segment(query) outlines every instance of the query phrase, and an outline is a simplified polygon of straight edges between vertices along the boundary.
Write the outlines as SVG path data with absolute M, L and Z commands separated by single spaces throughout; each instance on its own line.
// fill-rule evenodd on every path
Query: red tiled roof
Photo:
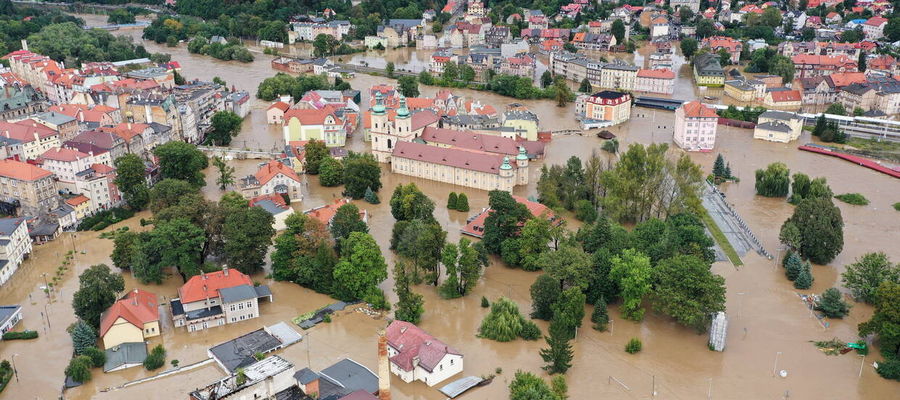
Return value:
M 662 69 L 640 69 L 637 74 L 638 77 L 650 78 L 669 79 L 675 79 L 675 73 L 669 69 L 664 68 Z
M 855 83 L 865 83 L 867 80 L 865 73 L 859 72 L 844 72 L 842 73 L 835 73 L 828 75 L 825 79 L 830 81 L 833 85 L 833 87 L 840 88 Z
M 337 211 L 337 209 L 346 204 L 350 204 L 350 200 L 346 198 L 342 198 L 334 201 L 333 203 L 311 209 L 304 212 L 304 214 L 318 221 L 327 226 L 331 222 Z
M 256 173 L 255 176 L 260 185 L 264 185 L 271 179 L 279 174 L 282 174 L 295 181 L 301 182 L 300 178 L 294 170 L 288 167 L 279 161 L 271 160 L 260 168 Z
M 235 269 L 228 269 L 223 271 L 219 271 L 193 276 L 178 291 L 182 304 L 185 304 L 204 300 L 208 297 L 213 298 L 219 297 L 219 289 L 228 288 L 243 285 L 253 285 L 251 279 L 245 274 Z
M 504 155 L 460 148 L 446 148 L 411 142 L 398 142 L 392 153 L 392 157 L 403 158 L 426 162 L 493 174 L 499 174 L 499 169 L 503 162 Z
M 325 124 L 325 120 L 330 114 L 334 119 L 336 124 L 340 124 L 343 122 L 335 115 L 331 106 L 326 106 L 321 109 L 292 109 L 285 112 L 284 121 L 286 126 L 292 118 L 297 118 L 302 125 L 320 125 Z
M 698 101 L 691 101 L 683 105 L 684 113 L 686 117 L 697 118 L 719 118 L 715 111 L 711 108 L 706 106 L 702 103 Z
M 52 175 L 52 173 L 34 165 L 18 161 L 7 159 L 0 160 L 0 176 L 23 181 L 33 181 L 47 177 Z
M 36 135 L 38 139 L 42 139 L 57 135 L 59 134 L 52 129 L 40 124 L 33 120 L 29 119 L 15 122 L 0 121 L 0 135 L 19 140 L 23 142 L 30 142 L 36 140 Z
M 90 199 L 83 195 L 78 195 L 71 198 L 65 200 L 66 203 L 74 207 L 89 201 L 89 200 Z
M 280 101 L 274 103 L 267 109 L 278 109 L 282 111 L 283 112 L 287 111 L 290 107 L 290 105 L 284 102 Z
M 145 132 L 151 125 L 140 123 L 120 123 L 111 127 L 100 127 L 99 130 L 103 132 L 108 132 L 116 135 L 117 136 L 130 143 L 134 137 Z
M 66 162 L 70 162 L 90 157 L 90 155 L 79 151 L 75 149 L 67 148 L 51 148 L 44 152 L 41 156 L 41 158 L 48 160 L 62 161 Z
M 513 199 L 517 202 L 525 205 L 533 217 L 543 216 L 557 225 L 562 223 L 562 220 L 556 221 L 556 216 L 553 211 L 541 203 L 530 201 L 523 197 L 512 195 Z M 485 209 L 460 230 L 462 233 L 477 237 L 482 238 L 485 221 L 492 209 Z
M 277 206 L 283 209 L 287 209 L 289 206 L 282 195 L 277 193 L 270 193 L 272 194 L 263 195 L 255 197 L 249 200 L 249 206 L 252 207 L 256 205 L 256 203 L 267 200 L 272 202 Z
M 412 371 L 414 367 L 413 362 L 415 358 L 419 361 L 417 365 L 430 373 L 447 354 L 463 356 L 460 352 L 442 342 L 415 325 L 405 321 L 395 320 L 386 328 L 386 337 L 389 345 L 399 353 L 389 359 L 390 361 L 405 371 Z
M 780 91 L 769 92 L 774 102 L 799 102 L 801 99 L 801 93 L 797 90 L 784 90 Z
M 470 150 L 475 150 L 485 152 L 503 154 L 513 156 L 517 155 L 519 145 L 514 139 L 493 135 L 479 134 L 471 131 L 463 130 L 455 130 L 433 127 L 426 127 L 419 137 L 427 143 L 437 143 Z
M 889 21 L 885 18 L 880 16 L 875 16 L 865 21 L 865 25 L 876 27 L 883 25 L 881 24 L 885 24 Z
M 124 296 L 103 313 L 99 333 L 102 338 L 120 317 L 137 327 L 143 331 L 145 322 L 147 323 L 159 320 L 158 307 L 158 302 L 156 294 L 135 288 Z

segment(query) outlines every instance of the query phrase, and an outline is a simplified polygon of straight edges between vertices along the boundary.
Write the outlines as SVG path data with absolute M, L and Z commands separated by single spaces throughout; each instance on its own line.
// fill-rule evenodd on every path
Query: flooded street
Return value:
M 808 341 L 832 339 L 856 341 L 856 325 L 870 318 L 871 307 L 856 303 L 845 320 L 831 320 L 827 329 L 811 316 L 776 263 L 750 252 L 738 270 L 728 263 L 716 263 L 712 268 L 727 279 L 729 324 L 726 350 L 722 353 L 707 350 L 707 335 L 699 335 L 651 312 L 641 324 L 620 319 L 617 306 L 610 307 L 611 331 L 592 331 L 587 320 L 574 342 L 575 360 L 567 375 L 570 399 L 651 399 L 654 386 L 659 399 L 776 399 L 788 395 L 793 399 L 890 399 L 900 394 L 900 383 L 879 378 L 870 364 L 881 357 L 874 350 L 864 361 L 853 353 L 836 357 L 825 356 Z M 831 265 L 814 267 L 815 284 L 808 293 L 816 293 L 840 284 L 840 272 L 857 257 L 869 251 L 885 251 L 895 262 L 900 261 L 900 214 L 890 206 L 900 200 L 900 186 L 895 179 L 844 161 L 797 150 L 798 145 L 812 140 L 806 131 L 798 142 L 783 144 L 752 140 L 752 131 L 720 126 L 715 153 L 691 155 L 708 173 L 717 153 L 722 153 L 741 182 L 722 186 L 723 191 L 769 252 L 777 253 L 779 228 L 794 208 L 783 200 L 755 197 L 753 171 L 775 161 L 785 162 L 793 172 L 825 177 L 835 193 L 860 192 L 872 202 L 867 206 L 852 206 L 836 201 L 845 218 L 844 249 Z M 98 238 L 98 232 L 67 234 L 48 244 L 36 247 L 31 257 L 0 291 L 0 304 L 22 304 L 25 318 L 20 328 L 38 330 L 38 340 L 0 343 L 0 359 L 15 359 L 19 381 L 12 380 L 0 399 L 58 399 L 73 345 L 64 328 L 76 320 L 70 306 L 80 273 L 92 264 L 111 263 L 112 240 Z M 505 399 L 516 368 L 544 375 L 538 353 L 544 341 L 499 343 L 474 337 L 486 310 L 479 305 L 482 295 L 492 300 L 507 295 L 526 313 L 530 311 L 529 287 L 539 274 L 511 269 L 494 259 L 472 294 L 462 299 L 442 300 L 431 285 L 414 288 L 426 298 L 421 327 L 465 354 L 465 375 L 487 375 L 502 367 L 502 372 L 492 384 L 463 395 L 463 399 Z M 275 302 L 260 304 L 261 318 L 193 333 L 171 327 L 171 320 L 163 321 L 163 334 L 150 342 L 163 344 L 168 351 L 167 361 L 177 358 L 182 366 L 205 360 L 208 347 L 267 325 L 285 321 L 333 302 L 330 298 L 290 283 L 270 281 L 263 272 L 251 278 L 271 286 Z M 304 340 L 277 353 L 301 368 L 322 369 L 343 358 L 351 358 L 374 370 L 376 366 L 376 334 L 386 321 L 353 311 L 351 306 L 332 321 L 303 332 Z M 435 217 L 448 233 L 448 241 L 456 241 L 469 213 L 449 211 L 444 206 L 449 191 L 466 191 L 473 215 L 487 205 L 487 192 L 391 174 L 384 170 L 379 205 L 355 202 L 369 212 L 369 228 L 392 267 L 394 255 L 388 248 L 393 221 L 388 200 L 396 184 L 415 182 L 436 204 Z M 224 376 L 217 366 L 207 366 L 109 393 L 101 390 L 153 374 L 139 367 L 108 374 L 94 368 L 92 381 L 65 394 L 68 399 L 162 399 L 186 397 L 187 392 Z M 175 49 L 144 41 L 148 51 L 171 53 L 186 78 L 211 79 L 214 75 L 253 95 L 260 81 L 275 74 L 269 65 L 271 57 L 256 53 L 254 63 L 224 62 L 186 52 L 185 44 Z M 634 107 L 631 121 L 612 129 L 625 149 L 631 143 L 671 142 L 674 114 Z M 572 105 L 561 108 L 550 101 L 520 101 L 483 92 L 454 89 L 455 93 L 501 109 L 508 103 L 520 102 L 539 115 L 543 129 L 576 129 Z M 515 189 L 515 195 L 536 196 L 535 187 L 541 164 L 562 163 L 572 155 L 585 159 L 600 148 L 601 139 L 585 136 L 560 136 L 548 144 L 546 160 L 532 164 L 530 185 Z M 263 116 L 268 104 L 254 98 L 252 110 L 233 146 L 267 150 L 283 146 L 280 126 L 266 125 Z M 341 188 L 322 188 L 315 177 L 305 176 L 304 201 L 292 204 L 297 211 L 329 203 L 340 196 Z M 444 396 L 420 382 L 409 384 L 392 379 L 394 399 L 441 400 Z M 42 289 L 44 272 L 51 278 L 67 251 L 76 248 L 75 263 L 49 301 Z M 157 293 L 161 300 L 175 297 L 182 278 L 173 275 L 162 285 L 141 285 L 125 272 L 126 289 L 137 287 Z M 680 67 L 674 98 L 686 99 L 696 97 L 688 65 Z M 359 74 L 349 82 L 364 94 L 362 104 L 368 104 L 367 88 L 392 80 Z M 232 161 L 238 178 L 253 173 L 261 160 Z M 223 193 L 215 186 L 216 170 L 209 168 L 204 193 L 215 200 Z M 623 352 L 624 344 L 634 336 L 643 340 L 644 350 L 634 356 Z M 362 152 L 368 148 L 360 131 L 347 141 L 349 149 Z M 109 228 L 124 226 L 140 231 L 139 218 L 149 218 L 148 212 Z M 421 86 L 422 96 L 431 96 L 442 88 Z M 392 279 L 381 284 L 393 304 Z M 777 369 L 788 371 L 787 379 L 773 376 L 777 356 Z M 139 40 L 140 31 L 121 31 Z M 417 51 L 411 51 L 417 61 L 428 63 Z M 41 317 L 46 308 L 51 326 Z M 536 321 L 545 332 L 546 322 Z

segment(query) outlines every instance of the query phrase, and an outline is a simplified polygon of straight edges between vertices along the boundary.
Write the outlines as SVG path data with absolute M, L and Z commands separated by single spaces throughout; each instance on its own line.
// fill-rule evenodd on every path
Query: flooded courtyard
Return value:
M 641 324 L 621 319 L 616 306 L 610 306 L 611 328 L 608 332 L 593 331 L 586 322 L 573 343 L 576 358 L 567 375 L 570 399 L 651 399 L 689 399 L 774 399 L 778 398 L 879 399 L 896 398 L 900 383 L 879 378 L 870 364 L 881 357 L 874 351 L 864 359 L 852 353 L 832 358 L 821 353 L 808 341 L 829 339 L 856 340 L 856 325 L 870 318 L 872 308 L 857 302 L 845 320 L 830 320 L 827 329 L 806 309 L 776 263 L 750 252 L 739 269 L 720 261 L 712 269 L 727 279 L 729 320 L 727 348 L 722 354 L 707 350 L 707 338 L 651 312 Z M 806 131 L 798 142 L 781 144 L 752 140 L 752 130 L 720 127 L 715 153 L 690 155 L 709 172 L 716 154 L 721 152 L 741 182 L 724 185 L 721 189 L 770 253 L 778 253 L 778 231 L 794 208 L 783 200 L 755 197 L 753 171 L 775 161 L 785 162 L 793 172 L 825 177 L 835 193 L 860 192 L 872 202 L 867 206 L 851 206 L 837 201 L 844 218 L 844 250 L 831 265 L 814 267 L 815 285 L 807 293 L 816 293 L 840 284 L 840 272 L 857 257 L 871 251 L 885 251 L 895 262 L 900 260 L 900 214 L 890 206 L 900 200 L 900 187 L 895 179 L 840 160 L 797 150 L 798 145 L 812 140 Z M 111 262 L 112 240 L 99 238 L 98 232 L 78 232 L 39 247 L 0 292 L 0 304 L 22 304 L 25 318 L 20 324 L 41 334 L 37 340 L 8 342 L 0 345 L 0 359 L 14 360 L 18 373 L 0 399 L 58 399 L 72 346 L 65 327 L 76 320 L 71 308 L 72 295 L 78 286 L 78 274 L 91 265 Z M 490 375 L 503 368 L 493 383 L 462 396 L 468 399 L 506 399 L 510 380 L 517 368 L 544 375 L 538 353 L 544 341 L 499 343 L 474 337 L 486 310 L 480 307 L 480 298 L 510 297 L 526 314 L 530 309 L 529 286 L 539 274 L 508 268 L 494 259 L 473 293 L 462 299 L 443 300 L 432 286 L 419 285 L 414 289 L 425 296 L 425 312 L 420 326 L 466 355 L 465 375 Z M 251 278 L 271 286 L 275 302 L 260 304 L 261 318 L 192 333 L 162 320 L 164 334 L 152 340 L 151 345 L 162 343 L 168 351 L 167 360 L 178 359 L 182 366 L 205 360 L 207 348 L 264 326 L 287 320 L 333 302 L 330 298 L 290 283 L 273 282 L 262 272 Z M 343 358 L 351 358 L 374 370 L 376 366 L 376 331 L 387 323 L 349 308 L 327 323 L 302 332 L 304 340 L 277 353 L 301 368 L 322 369 Z M 184 398 L 187 392 L 224 376 L 215 365 L 206 366 L 121 390 L 102 391 L 152 374 L 139 367 L 106 374 L 95 368 L 92 381 L 64 393 L 70 399 L 137 399 Z M 456 241 L 468 215 L 443 208 L 449 191 L 466 191 L 473 214 L 487 206 L 487 192 L 395 175 L 384 169 L 382 176 L 381 205 L 355 202 L 370 213 L 369 228 L 391 267 L 395 256 L 388 248 L 393 220 L 387 200 L 396 184 L 415 182 L 436 204 L 435 217 L 448 233 L 447 241 Z M 269 66 L 270 57 L 257 53 L 254 63 L 225 62 L 188 53 L 184 45 L 174 49 L 144 41 L 148 51 L 169 53 L 181 64 L 184 77 L 208 80 L 216 76 L 253 95 L 259 82 L 275 73 Z M 612 129 L 625 149 L 631 143 L 671 142 L 674 113 L 634 108 L 631 121 Z M 588 136 L 559 136 L 548 145 L 546 159 L 532 164 L 530 185 L 516 189 L 515 195 L 534 196 L 540 165 L 565 162 L 571 155 L 585 159 L 598 150 L 602 140 Z M 543 129 L 577 129 L 572 106 L 558 107 L 552 101 L 520 101 L 482 92 L 454 89 L 457 94 L 502 108 L 506 103 L 521 102 L 539 115 Z M 267 150 L 283 146 L 280 126 L 265 125 L 264 112 L 268 103 L 253 98 L 252 110 L 233 146 Z M 304 200 L 293 205 L 298 211 L 325 204 L 339 197 L 341 188 L 322 188 L 315 177 L 305 177 Z M 438 391 L 419 382 L 408 384 L 393 378 L 392 392 L 395 399 L 444 399 Z M 141 285 L 125 272 L 126 288 L 138 287 L 157 293 L 161 300 L 173 298 L 182 282 L 176 274 L 160 285 Z M 43 293 L 44 275 L 50 277 L 69 250 L 76 250 L 74 265 L 49 295 Z M 362 104 L 368 104 L 367 87 L 392 80 L 359 74 L 349 82 L 364 94 Z M 673 98 L 694 98 L 694 89 L 682 68 Z M 214 200 L 223 194 L 214 184 L 217 172 L 209 168 L 204 193 Z M 253 173 L 259 160 L 232 161 L 238 177 Z M 634 336 L 643 340 L 644 350 L 634 356 L 623 352 L 624 344 Z M 350 150 L 365 151 L 368 146 L 358 131 L 347 143 Z M 141 214 L 106 230 L 125 226 L 139 231 Z M 392 302 L 396 302 L 391 278 L 381 285 Z M 431 96 L 441 88 L 421 86 L 422 96 Z M 774 369 L 788 371 L 787 378 L 774 377 Z M 122 32 L 139 39 L 140 31 Z M 547 323 L 536 321 L 545 332 Z

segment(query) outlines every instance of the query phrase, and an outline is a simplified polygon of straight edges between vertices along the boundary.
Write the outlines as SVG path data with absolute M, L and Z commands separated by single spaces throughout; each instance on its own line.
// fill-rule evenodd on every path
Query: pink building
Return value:
M 698 101 L 691 101 L 676 109 L 675 116 L 674 141 L 678 146 L 687 151 L 698 151 L 707 152 L 712 150 L 715 144 L 718 115 L 712 108 L 706 106 Z

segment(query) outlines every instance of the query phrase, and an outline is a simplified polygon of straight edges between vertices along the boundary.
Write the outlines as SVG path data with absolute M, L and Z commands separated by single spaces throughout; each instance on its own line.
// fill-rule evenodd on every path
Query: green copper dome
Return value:
M 385 107 L 383 103 L 383 97 L 381 93 L 382 92 L 376 92 L 376 105 L 372 107 L 372 111 L 373 115 L 384 115 L 385 113 Z
M 516 160 L 523 161 L 528 160 L 528 157 L 525 148 L 522 146 L 520 146 L 518 155 L 516 156 Z
M 397 117 L 400 118 L 405 118 L 409 117 L 410 113 L 409 108 L 408 110 L 405 96 L 401 95 L 399 108 L 397 111 Z
M 500 170 L 511 170 L 512 168 L 511 164 L 510 166 L 510 161 L 508 156 L 505 156 L 503 162 L 504 163 L 500 166 Z

